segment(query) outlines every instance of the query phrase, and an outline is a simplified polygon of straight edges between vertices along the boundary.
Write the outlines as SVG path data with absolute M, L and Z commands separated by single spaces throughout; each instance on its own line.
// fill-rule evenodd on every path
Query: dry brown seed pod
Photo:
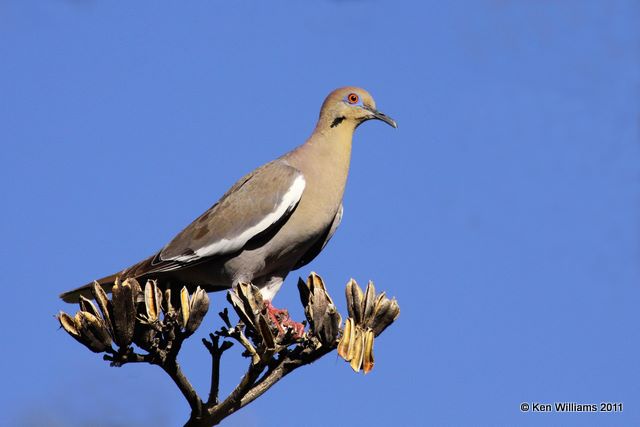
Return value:
M 308 281 L 311 288 L 312 287 L 323 289 L 326 289 L 324 283 L 322 279 L 317 273 L 313 272 L 312 271 L 308 277 Z
M 181 327 L 186 328 L 190 315 L 190 311 L 189 296 L 187 288 L 184 285 L 180 292 L 181 316 Z
M 133 342 L 141 348 L 148 351 L 151 351 L 155 344 L 155 339 L 158 333 L 158 331 L 151 325 L 144 322 L 138 322 L 135 329 Z
M 117 345 L 121 347 L 128 347 L 132 342 L 136 319 L 135 303 L 140 287 L 135 279 L 127 279 L 121 283 L 117 280 L 112 289 L 113 324 L 114 334 L 114 339 Z
M 99 353 L 104 351 L 110 346 L 104 345 L 108 342 L 110 342 L 110 338 L 105 328 L 106 338 L 103 340 L 98 337 L 103 337 L 103 334 L 99 332 L 95 333 L 92 326 L 87 324 L 88 322 L 84 316 L 89 313 L 80 311 L 76 313 L 75 317 L 72 317 L 66 313 L 60 312 L 57 317 L 63 329 L 73 337 L 77 341 L 94 352 Z
M 91 313 L 83 311 L 78 311 L 75 316 L 74 321 L 76 329 L 79 335 L 79 341 L 89 348 L 92 351 L 98 353 L 103 352 L 111 347 L 111 338 L 102 320 L 96 317 Z
M 357 347 L 358 345 L 357 341 L 360 335 L 360 329 L 358 325 L 353 322 L 348 351 L 346 360 L 350 362 L 357 357 L 357 353 L 358 351 Z
M 376 336 L 380 335 L 386 328 L 398 318 L 400 311 L 398 304 L 395 298 L 391 300 L 385 298 L 380 304 L 379 309 L 376 314 L 376 315 L 371 323 L 371 328 Z
M 110 336 L 107 331 L 103 319 L 92 314 L 88 312 L 80 312 L 82 320 L 86 320 L 89 330 L 102 342 L 107 346 L 110 346 L 112 341 Z
M 301 303 L 304 308 L 305 316 L 312 330 L 314 329 L 313 320 L 313 308 L 311 304 L 311 289 L 309 285 L 309 280 L 306 282 L 299 278 L 297 284 Z
M 242 322 L 249 326 L 253 327 L 253 323 L 252 318 L 249 313 L 245 310 L 245 305 L 243 299 L 238 295 L 241 290 L 240 285 L 239 285 L 232 289 L 227 292 L 227 299 L 234 309 L 238 315 Z
M 328 308 L 325 316 L 323 320 L 322 326 L 319 331 L 318 336 L 320 340 L 323 344 L 333 344 L 338 336 L 342 319 L 340 314 L 337 310 L 335 306 L 331 305 Z
M 123 284 L 126 284 L 130 286 L 132 290 L 132 294 L 134 302 L 134 304 L 139 302 L 143 302 L 143 291 L 141 286 L 138 281 L 134 278 L 128 278 L 123 281 Z
M 347 361 L 350 361 L 349 356 L 350 351 L 352 346 L 355 339 L 355 328 L 353 318 L 349 317 L 346 321 L 342 336 L 337 349 L 338 355 Z
M 303 278 L 299 278 L 297 284 L 298 288 L 302 306 L 306 308 L 309 304 L 310 296 L 310 288 L 308 285 L 308 281 L 306 282 L 301 279 Z M 307 320 L 311 321 L 312 320 L 308 318 Z
M 298 283 L 300 298 L 305 310 L 305 315 L 310 326 L 311 333 L 320 339 L 322 344 L 334 343 L 338 335 L 340 324 L 342 319 L 326 289 L 324 282 L 320 276 L 312 272 L 305 282 L 300 279 Z
M 346 293 L 347 305 L 349 317 L 353 318 L 356 324 L 361 324 L 362 320 L 362 308 L 363 292 L 362 290 L 354 279 L 350 279 L 346 287 Z
M 315 293 L 316 287 L 314 283 L 313 273 L 311 273 L 306 282 L 301 279 L 298 282 L 298 288 L 301 301 L 304 308 L 305 316 L 310 326 L 311 331 L 315 333 L 317 329 L 316 320 L 319 313 L 324 308 L 318 307 L 318 302 Z M 320 281 L 319 288 L 322 286 Z
M 350 365 L 355 372 L 359 372 L 362 366 L 363 359 L 364 353 L 364 333 L 360 328 L 356 326 L 354 345 L 352 347 L 353 350 L 350 355 L 351 356 Z
M 57 317 L 63 329 L 73 337 L 77 340 L 80 336 L 75 324 L 74 318 L 64 312 L 60 311 Z
M 374 366 L 374 357 L 373 353 L 374 335 L 373 331 L 369 328 L 364 335 L 364 342 L 363 365 L 363 370 L 365 374 L 366 374 L 372 370 Z
M 374 316 L 376 316 L 378 312 L 383 301 L 386 299 L 388 300 L 388 298 L 386 298 L 386 292 L 382 291 L 384 292 L 382 292 L 376 296 L 374 312 Z
M 265 306 L 258 288 L 251 284 L 241 282 L 227 293 L 227 299 L 232 305 L 234 309 L 242 321 L 250 328 L 254 330 L 258 329 L 256 313 L 262 313 Z
M 362 325 L 366 325 L 368 323 L 372 320 L 375 308 L 375 304 L 376 300 L 375 295 L 375 287 L 372 281 L 369 281 L 365 292 L 362 305 L 363 305 L 362 311 L 363 313 Z
M 258 317 L 258 331 L 264 342 L 265 348 L 270 349 L 275 349 L 275 338 L 272 331 L 266 318 L 262 313 Z
M 165 315 L 172 315 L 175 311 L 173 306 L 171 302 L 171 288 L 166 288 L 164 294 L 164 301 L 166 303 L 162 305 L 162 309 L 164 310 Z
M 322 278 L 316 272 L 311 272 L 311 273 L 308 279 L 309 286 L 314 289 L 321 290 L 324 294 L 329 304 L 334 304 L 330 296 L 327 291 L 326 286 Z
M 101 316 L 93 302 L 87 298 L 80 294 L 79 303 L 81 311 L 89 312 L 90 313 L 96 317 L 101 318 Z
M 96 281 L 94 281 L 91 286 L 91 290 L 95 300 L 99 308 L 108 330 L 113 337 L 112 310 L 112 304 L 102 286 Z
M 162 297 L 162 293 L 158 287 L 156 280 L 148 280 L 145 285 L 144 294 L 145 308 L 148 322 L 154 322 L 158 321 L 161 310 Z
M 209 298 L 206 292 L 198 286 L 196 290 L 191 297 L 190 304 L 190 311 L 189 318 L 186 325 L 185 330 L 188 335 L 190 335 L 194 333 L 200 325 L 202 321 L 207 313 L 209 306 Z
M 238 285 L 239 289 L 239 296 L 243 302 L 245 311 L 250 318 L 254 326 L 257 322 L 256 315 L 262 312 L 265 306 L 262 295 L 257 287 L 250 283 L 241 283 Z

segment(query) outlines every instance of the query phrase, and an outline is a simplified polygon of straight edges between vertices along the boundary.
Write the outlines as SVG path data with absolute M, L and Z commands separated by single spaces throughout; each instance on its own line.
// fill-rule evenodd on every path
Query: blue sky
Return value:
M 3 270 L 3 386 L 0 392 L 0 425 L 67 426 L 182 425 L 189 408 L 167 377 L 150 365 L 112 368 L 59 331 L 53 316 L 59 309 L 76 310 L 56 299 L 59 292 L 122 268 L 153 253 L 219 197 L 240 175 L 302 143 L 312 130 L 323 98 L 334 87 L 357 84 L 371 91 L 380 109 L 399 121 L 399 130 L 368 122 L 357 130 L 341 228 L 320 257 L 290 277 L 275 301 L 302 319 L 294 280 L 314 270 L 322 274 L 343 313 L 343 288 L 350 276 L 363 283 L 370 279 L 400 301 L 401 318 L 376 341 L 376 368 L 369 376 L 356 375 L 334 354 L 292 374 L 257 401 L 226 421 L 226 426 L 425 425 L 640 425 L 639 215 L 640 5 L 633 1 L 487 1 L 465 2 L 413 1 L 126 2 L 9 0 L 0 3 L 0 138 L 2 142 L 0 248 Z M 570 414 L 520 413 L 520 402 L 623 402 L 624 413 Z M 198 337 L 192 338 L 181 355 L 187 374 L 204 395 L 210 365 Z M 223 392 L 235 385 L 245 367 L 236 350 L 223 359 Z M 223 306 L 223 295 L 218 295 L 199 335 L 220 326 L 214 308 Z

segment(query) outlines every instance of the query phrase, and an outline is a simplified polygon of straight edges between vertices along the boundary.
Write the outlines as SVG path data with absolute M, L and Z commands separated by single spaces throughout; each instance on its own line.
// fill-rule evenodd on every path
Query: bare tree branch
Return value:
M 221 346 L 219 343 L 220 337 L 209 333 L 210 341 L 203 339 L 203 343 L 210 353 L 212 361 L 211 377 L 211 381 L 209 397 L 207 401 L 207 406 L 216 406 L 219 402 L 218 396 L 219 394 L 220 367 L 221 357 L 224 352 L 233 346 L 233 343 L 229 341 L 223 341 Z
M 95 284 L 92 290 L 98 307 L 88 299 L 81 300 L 81 310 L 74 317 L 62 312 L 58 316 L 61 326 L 74 338 L 92 351 L 105 354 L 103 358 L 116 367 L 129 363 L 146 363 L 157 365 L 170 376 L 191 407 L 191 415 L 185 426 L 207 427 L 219 424 L 222 420 L 254 401 L 280 380 L 298 368 L 311 363 L 338 348 L 338 354 L 348 361 L 354 370 L 368 372 L 373 368 L 373 339 L 395 320 L 399 313 L 397 302 L 386 297 L 384 293 L 377 294 L 371 282 L 364 292 L 352 279 L 347 286 L 347 303 L 349 315 L 342 329 L 342 320 L 320 277 L 313 272 L 306 281 L 299 280 L 298 287 L 310 330 L 304 333 L 304 326 L 291 320 L 286 310 L 277 310 L 263 301 L 259 289 L 250 284 L 240 284 L 228 293 L 228 299 L 241 321 L 233 327 L 226 308 L 219 314 L 225 324 L 207 339 L 201 340 L 211 355 L 211 382 L 207 402 L 203 401 L 183 372 L 177 360 L 183 342 L 197 329 L 208 309 L 209 301 L 207 294 L 199 288 L 190 296 L 184 287 L 179 293 L 179 300 L 172 304 L 171 288 L 161 292 L 156 281 L 147 281 L 144 291 L 135 280 L 129 279 L 115 287 L 114 298 L 110 301 L 100 286 Z M 223 401 L 219 400 L 220 367 L 222 354 L 233 345 L 233 341 L 238 342 L 245 350 L 242 355 L 249 359 L 249 366 L 239 383 Z M 134 345 L 148 353 L 142 354 L 136 352 Z

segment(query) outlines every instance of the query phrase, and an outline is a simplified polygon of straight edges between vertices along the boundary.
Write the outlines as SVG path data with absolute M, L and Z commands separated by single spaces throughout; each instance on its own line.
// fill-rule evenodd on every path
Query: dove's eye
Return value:
M 359 100 L 358 94 L 352 93 L 347 96 L 347 101 L 351 104 L 356 104 Z

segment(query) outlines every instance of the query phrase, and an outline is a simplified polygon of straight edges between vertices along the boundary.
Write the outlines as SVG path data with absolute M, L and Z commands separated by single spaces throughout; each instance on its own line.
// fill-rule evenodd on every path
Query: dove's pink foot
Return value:
M 264 303 L 267 309 L 267 314 L 269 318 L 276 326 L 281 334 L 286 334 L 287 329 L 291 329 L 293 333 L 293 337 L 296 339 L 302 338 L 304 331 L 304 326 L 302 323 L 296 322 L 291 319 L 287 310 L 285 309 L 278 309 L 273 306 L 270 301 L 265 301 Z

